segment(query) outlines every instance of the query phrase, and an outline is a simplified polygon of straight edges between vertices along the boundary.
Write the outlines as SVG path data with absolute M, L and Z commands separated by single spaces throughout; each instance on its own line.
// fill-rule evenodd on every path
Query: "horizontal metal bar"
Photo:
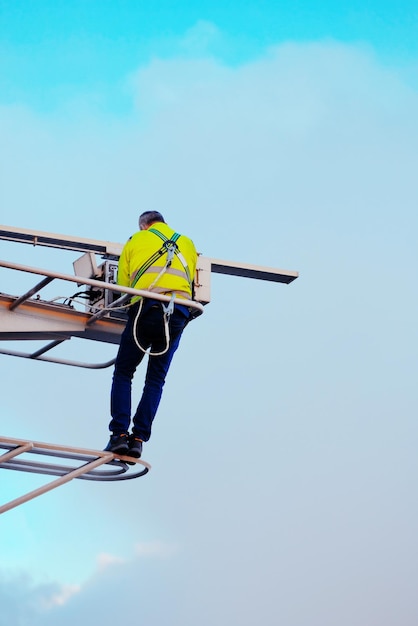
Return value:
M 27 472 L 60 476 L 64 475 L 70 471 L 77 469 L 77 467 L 53 463 L 46 463 L 35 460 L 29 461 L 17 459 L 13 459 L 0 464 L 0 468 L 9 469 Z M 117 476 L 126 472 L 130 467 L 125 463 L 119 463 L 116 469 L 106 470 L 107 469 L 91 470 L 91 475 L 104 476 Z
M 148 467 L 135 463 L 135 468 L 122 461 L 111 461 L 105 465 L 115 462 L 119 465 L 119 470 L 110 471 L 102 469 L 91 470 L 82 475 L 77 477 L 78 480 L 86 480 L 94 482 L 111 482 L 134 479 L 145 475 L 149 471 Z M 0 465 L 0 469 L 5 469 L 13 471 L 22 471 L 26 473 L 34 473 L 42 475 L 57 476 L 62 476 L 74 468 L 65 468 L 58 465 L 54 467 L 52 465 L 35 462 L 31 464 L 27 462 L 15 460 L 4 464 Z M 142 469 L 135 469 L 139 466 Z M 132 463 L 132 458 L 129 462 Z
M 20 449 L 21 453 L 26 452 L 32 454 L 48 456 L 72 460 L 89 461 L 93 457 L 109 457 L 109 452 L 101 450 L 92 449 L 88 449 L 71 446 L 26 440 L 0 436 L 0 448 L 10 449 L 15 447 Z M 112 459 L 108 462 L 113 463 L 115 459 L 134 461 L 150 469 L 152 468 L 149 464 L 141 459 L 135 459 L 125 456 L 112 454 Z M 27 444 L 31 446 L 30 450 L 23 449 Z
M 0 436 L 0 445 L 3 444 L 7 446 L 21 446 L 30 443 L 32 443 L 35 453 L 42 454 L 53 452 L 63 453 L 64 457 L 67 454 L 83 455 L 87 458 L 92 457 L 106 457 L 110 454 L 108 452 L 94 449 L 88 449 L 72 446 L 68 446 L 60 444 L 54 444 L 27 440 L 8 437 Z
M 10 438 L 0 437 L 0 448 L 7 448 L 7 452 L 0 456 L 0 469 L 6 469 L 58 476 L 58 478 L 5 504 L 0 507 L 0 514 L 43 494 L 76 478 L 97 481 L 110 481 L 135 478 L 146 474 L 150 469 L 150 465 L 141 459 L 137 459 L 124 456 L 120 456 L 110 452 L 86 449 Z M 54 463 L 39 462 L 32 459 L 28 461 L 16 459 L 16 457 L 23 454 L 28 455 L 34 454 L 81 461 L 83 465 L 76 467 Z M 118 466 L 118 469 L 104 470 L 99 470 L 100 466 L 108 465 Z M 130 471 L 135 465 L 140 465 L 142 469 Z
M 20 264 L 0 260 L 0 267 L 41 275 L 55 279 L 93 286 L 103 290 L 104 289 L 116 292 L 120 292 L 134 296 L 139 296 L 165 302 L 171 302 L 171 297 L 166 295 L 152 292 L 145 290 L 141 290 L 105 282 L 94 279 L 90 279 L 83 277 L 70 275 L 56 272 L 42 268 L 37 268 Z M 204 309 L 203 305 L 198 302 L 181 298 L 174 298 L 174 303 L 183 305 L 194 309 L 199 313 L 203 313 Z
M 46 463 L 40 462 L 36 460 L 29 461 L 13 458 L 19 455 L 22 455 L 28 452 L 28 456 L 35 455 L 40 456 L 44 456 L 72 461 L 88 462 L 98 454 L 85 453 L 84 450 L 80 452 L 69 452 L 68 449 L 64 450 L 60 449 L 46 449 L 44 444 L 40 447 L 36 447 L 33 441 L 23 445 L 10 444 L 10 439 L 8 444 L 0 442 L 0 447 L 11 450 L 4 455 L 0 456 L 0 466 L 7 461 L 7 467 L 11 466 L 10 458 L 14 464 L 29 468 L 35 467 L 45 469 L 49 468 L 54 470 L 75 469 L 65 465 L 57 465 L 50 462 Z M 129 469 L 128 465 L 115 459 L 107 463 L 107 465 L 116 467 L 116 470 L 109 470 L 105 468 L 102 470 L 93 470 L 92 474 L 98 475 L 119 474 Z
M 105 241 L 100 241 L 38 231 L 0 225 L 0 239 L 30 244 L 47 246 L 82 252 L 89 251 L 109 257 L 118 258 L 123 248 L 122 244 Z M 248 264 L 201 257 L 203 261 L 210 262 L 212 272 L 236 276 L 240 276 L 288 284 L 299 276 L 298 272 L 250 265 Z
M 288 284 L 290 283 L 298 277 L 298 272 L 276 269 L 272 268 L 241 263 L 230 262 L 221 260 L 211 259 L 211 271 L 215 273 L 228 275 L 245 277 L 249 278 Z
M 107 368 L 111 366 L 115 363 L 115 358 L 105 362 L 97 363 L 89 363 L 70 360 L 51 357 L 41 356 L 43 355 L 34 357 L 31 353 L 27 353 L 16 351 L 10 350 L 0 349 L 0 353 L 5 355 L 42 361 L 52 363 L 65 365 L 84 368 L 89 369 L 103 369 Z
M 81 252 L 90 251 L 99 254 L 110 256 L 119 257 L 123 246 L 116 243 L 76 237 L 39 231 L 0 225 L 0 239 L 21 243 L 57 248 Z

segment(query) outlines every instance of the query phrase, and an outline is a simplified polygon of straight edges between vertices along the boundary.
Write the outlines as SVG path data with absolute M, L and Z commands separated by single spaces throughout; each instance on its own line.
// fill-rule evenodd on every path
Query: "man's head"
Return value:
M 139 220 L 139 226 L 140 230 L 145 230 L 149 228 L 153 223 L 158 222 L 166 222 L 160 212 L 154 211 L 146 211 L 140 215 Z

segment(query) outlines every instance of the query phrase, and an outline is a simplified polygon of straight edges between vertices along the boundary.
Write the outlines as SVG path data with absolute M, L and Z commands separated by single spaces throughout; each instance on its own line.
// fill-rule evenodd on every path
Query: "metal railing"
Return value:
M 171 296 L 144 290 L 121 286 L 99 280 L 60 273 L 42 268 L 38 268 L 11 262 L 0 260 L 0 267 L 4 268 L 44 276 L 42 280 L 19 297 L 14 297 L 8 306 L 8 311 L 12 312 L 17 310 L 23 304 L 29 301 L 36 306 L 40 305 L 37 300 L 32 300 L 33 296 L 37 294 L 54 280 L 61 280 L 91 287 L 101 290 L 107 290 L 117 293 L 122 293 L 122 296 L 105 307 L 98 310 L 93 313 L 86 313 L 84 328 L 87 329 L 106 316 L 114 309 L 123 306 L 133 296 L 149 298 L 167 303 L 171 301 Z M 0 354 L 50 362 L 54 363 L 94 369 L 106 368 L 114 364 L 114 359 L 101 363 L 85 363 L 78 361 L 45 356 L 44 354 L 72 337 L 70 330 L 65 336 L 58 337 L 38 350 L 29 353 L 5 349 L 0 349 Z M 178 298 L 173 298 L 174 303 L 184 305 L 191 309 L 194 316 L 202 315 L 204 308 L 200 302 Z M 64 312 L 79 316 L 80 312 L 66 307 Z M 114 322 L 118 324 L 124 323 L 119 320 Z M 43 313 L 48 316 L 48 311 Z
M 0 456 L 0 469 L 6 469 L 53 476 L 58 476 L 55 480 L 29 492 L 0 506 L 0 514 L 20 505 L 68 482 L 76 478 L 95 481 L 117 481 L 137 478 L 146 474 L 150 471 L 151 467 L 148 463 L 140 459 L 119 455 L 109 452 L 25 440 L 0 437 L 0 448 L 7 451 Z M 39 455 L 54 459 L 46 462 L 38 460 Z M 55 459 L 61 460 L 58 464 Z

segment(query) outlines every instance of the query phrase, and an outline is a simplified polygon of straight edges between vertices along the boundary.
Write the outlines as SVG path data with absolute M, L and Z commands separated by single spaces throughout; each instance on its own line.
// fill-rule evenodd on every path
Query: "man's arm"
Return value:
M 119 259 L 117 279 L 117 284 L 119 285 L 128 287 L 131 286 L 130 274 L 129 261 L 129 241 L 125 245 L 123 249 Z

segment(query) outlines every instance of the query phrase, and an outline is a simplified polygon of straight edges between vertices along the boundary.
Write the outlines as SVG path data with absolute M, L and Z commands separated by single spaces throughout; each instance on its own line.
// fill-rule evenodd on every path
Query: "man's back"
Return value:
M 192 299 L 192 283 L 195 275 L 197 260 L 197 254 L 194 244 L 191 239 L 183 235 L 176 237 L 175 231 L 163 222 L 155 222 L 150 228 L 141 230 L 134 234 L 124 246 L 119 262 L 118 277 L 118 284 L 147 290 L 152 286 L 152 292 L 170 294 L 175 292 L 178 297 Z M 170 265 L 161 273 L 167 262 L 167 254 L 166 241 L 175 240 L 175 251 L 172 257 Z

